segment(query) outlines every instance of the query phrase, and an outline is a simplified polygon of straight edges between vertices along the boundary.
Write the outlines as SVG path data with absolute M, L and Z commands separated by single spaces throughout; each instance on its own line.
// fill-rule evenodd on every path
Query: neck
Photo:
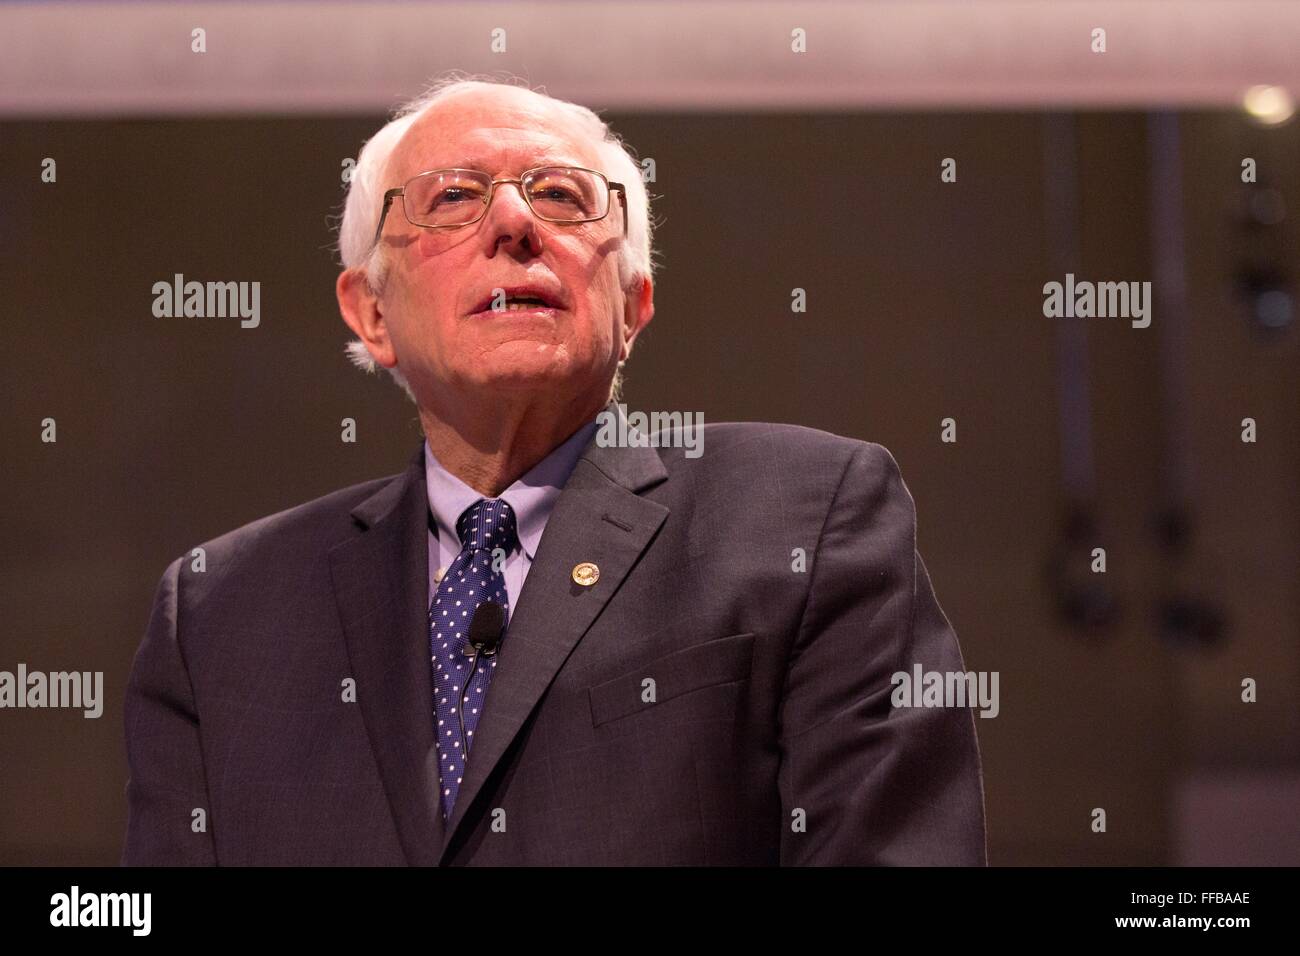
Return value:
M 485 497 L 495 498 L 591 419 L 607 404 L 608 385 L 601 390 L 577 396 L 511 394 L 498 392 L 481 396 L 457 396 L 458 400 L 442 407 L 419 410 L 422 426 L 434 456 L 445 469 Z

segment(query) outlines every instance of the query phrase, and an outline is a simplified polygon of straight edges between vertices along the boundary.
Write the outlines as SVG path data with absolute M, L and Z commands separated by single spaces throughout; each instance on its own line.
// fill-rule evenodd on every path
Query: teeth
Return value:
M 505 311 L 513 311 L 530 310 L 547 307 L 542 302 L 519 302 L 513 301 L 507 303 L 505 307 Z

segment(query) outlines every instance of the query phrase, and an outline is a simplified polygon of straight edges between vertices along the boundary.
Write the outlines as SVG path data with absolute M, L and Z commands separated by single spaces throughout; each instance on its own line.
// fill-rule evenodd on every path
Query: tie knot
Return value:
M 504 499 L 481 499 L 463 511 L 457 523 L 457 532 L 464 550 L 492 550 L 499 547 L 509 556 L 518 544 L 515 513 Z

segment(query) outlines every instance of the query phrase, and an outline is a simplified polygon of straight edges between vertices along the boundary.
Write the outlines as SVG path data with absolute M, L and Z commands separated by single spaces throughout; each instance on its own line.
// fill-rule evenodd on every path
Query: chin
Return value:
M 514 366 L 492 370 L 488 373 L 475 376 L 476 381 L 482 388 L 516 391 L 532 391 L 571 390 L 566 387 L 573 377 L 569 370 L 561 366 L 539 364 L 535 366 Z

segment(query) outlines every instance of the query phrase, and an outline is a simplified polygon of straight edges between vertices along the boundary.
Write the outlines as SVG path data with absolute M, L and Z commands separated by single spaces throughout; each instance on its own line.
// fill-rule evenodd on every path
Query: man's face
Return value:
M 600 221 L 576 224 L 553 223 L 535 218 L 515 184 L 498 184 L 485 216 L 474 224 L 448 229 L 423 229 L 409 224 L 399 207 L 391 209 L 380 241 L 385 244 L 389 267 L 378 305 L 398 363 L 421 403 L 450 409 L 465 401 L 482 400 L 484 389 L 546 391 L 573 396 L 608 386 L 639 325 L 619 284 L 618 256 L 623 240 L 623 207 L 613 194 L 608 215 Z M 455 167 L 478 169 L 496 178 L 518 178 L 523 171 L 542 165 L 571 165 L 605 171 L 594 150 L 580 132 L 544 102 L 519 90 L 506 90 L 455 95 L 427 112 L 405 135 L 390 158 L 384 187 L 397 187 L 424 170 Z M 528 286 L 543 289 L 561 305 L 542 311 L 481 311 L 496 289 L 510 290 Z

